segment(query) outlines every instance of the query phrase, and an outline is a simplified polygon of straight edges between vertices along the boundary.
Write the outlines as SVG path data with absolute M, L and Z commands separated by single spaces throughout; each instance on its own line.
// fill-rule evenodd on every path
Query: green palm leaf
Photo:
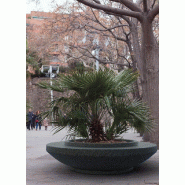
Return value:
M 95 134 L 102 133 L 96 138 L 101 139 L 111 139 L 117 135 L 121 134 L 128 129 L 128 123 L 134 128 L 142 130 L 152 130 L 153 121 L 151 119 L 149 110 L 143 102 L 132 99 L 129 94 L 131 91 L 133 84 L 137 79 L 138 73 L 133 73 L 130 69 L 122 71 L 121 73 L 117 74 L 113 71 L 109 69 L 100 70 L 86 73 L 81 73 L 75 72 L 69 75 L 61 75 L 57 80 L 53 81 L 52 87 L 50 84 L 44 82 L 37 84 L 42 88 L 49 89 L 60 92 L 68 91 L 73 93 L 68 97 L 64 97 L 61 93 L 61 97 L 56 99 L 50 103 L 50 114 L 54 112 L 56 127 L 54 128 L 55 134 L 67 126 L 68 126 L 70 131 L 74 131 L 78 135 L 87 138 L 94 136 L 91 132 L 96 132 L 96 128 L 102 129 L 102 126 L 105 122 L 105 128 Z M 63 115 L 65 112 L 67 120 Z

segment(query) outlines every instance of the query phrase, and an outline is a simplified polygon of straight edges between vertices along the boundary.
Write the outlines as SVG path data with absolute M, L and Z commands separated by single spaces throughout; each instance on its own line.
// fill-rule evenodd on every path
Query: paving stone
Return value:
M 67 166 L 59 162 L 51 156 L 46 152 L 46 144 L 50 142 L 54 142 L 62 140 L 67 133 L 67 129 L 65 129 L 61 132 L 53 135 L 51 131 L 51 125 L 46 132 L 44 129 L 44 127 L 42 127 L 41 131 L 37 131 L 33 130 L 29 131 L 26 131 L 26 135 L 27 139 L 26 141 L 27 145 L 26 147 L 27 159 L 26 164 L 27 166 L 26 171 L 26 175 L 27 185 L 73 185 L 100 185 L 98 184 L 107 185 L 122 185 L 120 184 L 129 185 L 157 185 L 159 182 L 159 151 L 133 171 L 125 174 L 117 175 L 92 175 L 77 173 L 73 171 Z M 126 139 L 132 139 L 142 141 L 142 139 L 138 133 L 134 132 L 134 130 L 127 131 L 129 132 L 122 135 Z

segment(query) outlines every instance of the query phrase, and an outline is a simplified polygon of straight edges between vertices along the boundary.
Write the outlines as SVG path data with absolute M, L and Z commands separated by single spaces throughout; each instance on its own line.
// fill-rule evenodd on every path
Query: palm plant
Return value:
M 54 129 L 56 133 L 68 126 L 70 131 L 74 131 L 78 135 L 92 142 L 98 142 L 108 140 L 113 140 L 117 136 L 128 130 L 128 124 L 132 127 L 144 131 L 152 131 L 153 124 L 148 107 L 140 100 L 134 100 L 131 95 L 132 87 L 134 81 L 137 80 L 138 73 L 133 73 L 130 69 L 122 71 L 118 74 L 109 69 L 100 70 L 81 74 L 77 72 L 75 72 L 69 75 L 60 75 L 60 77 L 54 81 L 52 86 L 46 83 L 39 83 L 39 86 L 46 89 L 51 89 L 55 91 L 62 92 L 70 91 L 71 95 L 67 97 L 61 94 L 61 96 L 50 103 L 50 110 L 44 113 L 45 115 L 54 114 L 54 121 L 57 125 Z M 66 116 L 63 116 L 64 112 Z

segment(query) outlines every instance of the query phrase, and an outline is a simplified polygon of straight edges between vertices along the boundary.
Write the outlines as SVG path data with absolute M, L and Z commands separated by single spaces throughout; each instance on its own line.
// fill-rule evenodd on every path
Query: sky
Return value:
M 56 2 L 59 5 L 61 5 L 66 2 L 66 0 L 26 0 L 26 13 L 30 13 L 32 11 L 40 11 L 47 12 L 51 11 L 55 8 Z M 67 0 L 68 3 L 69 2 L 73 2 L 76 0 Z M 136 0 L 134 0 L 135 3 Z
M 31 13 L 31 11 L 41 11 L 46 12 L 53 11 L 56 6 L 56 4 L 61 5 L 67 1 L 68 2 L 73 2 L 76 0 L 26 0 L 26 13 Z M 134 0 L 134 2 L 136 1 L 138 0 Z
M 61 5 L 67 1 L 65 0 L 26 0 L 26 13 L 30 13 L 32 11 L 42 11 L 46 12 L 53 11 L 54 7 L 55 9 L 56 4 Z M 74 0 L 66 0 L 69 2 L 74 2 Z

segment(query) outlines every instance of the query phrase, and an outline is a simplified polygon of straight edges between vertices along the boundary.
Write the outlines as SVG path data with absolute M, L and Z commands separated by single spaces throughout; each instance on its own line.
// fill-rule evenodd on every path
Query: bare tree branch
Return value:
M 142 11 L 136 4 L 131 2 L 132 1 L 124 0 L 109 0 L 112 1 L 117 2 L 123 4 L 124 5 L 131 10 L 137 12 L 142 12 Z
M 144 12 L 147 12 L 148 11 L 148 7 L 147 0 L 143 0 L 143 8 Z
M 86 26 L 97 30 L 100 31 L 108 31 L 116 28 L 123 27 L 129 27 L 129 25 L 120 23 L 121 24 L 108 28 L 101 23 L 103 22 L 100 22 L 93 10 L 91 7 L 91 10 L 93 14 L 95 19 L 91 18 L 85 14 L 86 15 L 80 14 L 80 16 L 92 21 L 97 23 L 103 27 L 104 29 L 97 28 L 91 25 L 89 25 L 85 24 L 84 27 L 86 27 Z
M 95 18 L 97 23 L 99 24 L 105 29 L 110 32 L 115 39 L 120 40 L 126 42 L 126 40 L 115 35 L 112 31 L 112 29 L 109 29 L 100 22 L 96 16 L 93 10 L 91 9 L 92 12 Z
M 92 0 L 98 4 L 101 4 L 99 0 Z
M 159 4 L 157 5 L 149 12 L 148 17 L 151 22 L 152 22 L 155 17 L 155 16 L 159 14 Z
M 130 36 L 130 32 L 127 34 L 126 32 L 123 28 L 122 26 L 122 30 L 125 36 L 128 37 L 129 34 Z M 121 25 L 122 23 L 119 17 L 117 17 L 118 20 Z
M 130 69 L 131 65 L 127 58 L 119 53 L 118 46 L 117 42 L 116 45 L 116 50 L 118 57 L 124 58 L 124 61 L 125 59 L 128 64 L 128 66 Z
M 153 3 L 151 7 L 153 10 L 153 8 L 155 4 L 156 0 L 153 0 Z
M 114 26 L 110 28 L 103 27 L 106 29 L 100 29 L 93 26 L 89 25 L 86 24 L 85 26 L 95 29 L 102 32 L 105 31 L 109 31 L 116 28 L 123 27 L 128 27 L 128 25 L 122 24 Z
M 112 13 L 120 16 L 124 15 L 137 18 L 138 20 L 142 20 L 142 16 L 141 12 L 130 11 L 117 8 L 114 8 L 110 6 L 98 4 L 93 2 L 94 1 L 86 0 L 76 0 L 79 2 L 92 8 L 93 8 L 105 11 L 106 12 Z
M 123 63 L 119 63 L 116 61 L 110 61 L 112 60 L 107 61 L 106 59 L 102 59 L 98 58 L 92 54 L 91 50 L 90 50 L 86 47 L 77 46 L 71 45 L 70 47 L 77 49 L 77 51 L 81 54 L 80 57 L 75 57 L 73 54 L 73 56 L 69 54 L 66 54 L 72 58 L 77 59 L 83 59 L 81 58 L 86 57 L 91 58 L 98 61 L 103 64 L 113 64 L 123 66 L 131 67 L 129 62 L 126 58 L 125 56 L 118 54 L 118 56 L 125 60 L 126 62 L 127 60 L 127 64 Z M 83 52 L 84 51 L 86 52 Z

